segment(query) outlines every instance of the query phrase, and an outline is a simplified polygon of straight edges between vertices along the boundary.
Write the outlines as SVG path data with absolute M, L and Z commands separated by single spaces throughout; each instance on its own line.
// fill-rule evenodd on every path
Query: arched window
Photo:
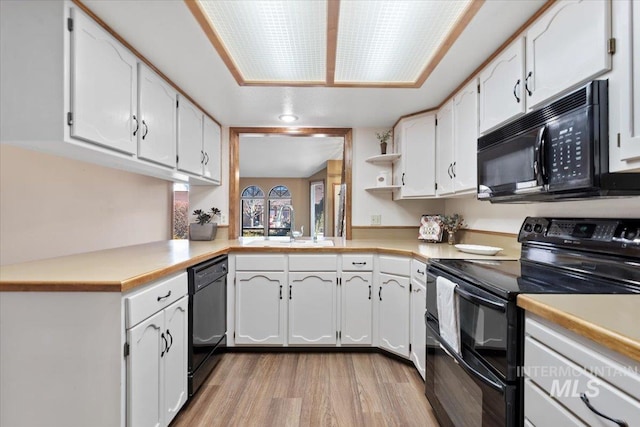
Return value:
M 270 190 L 268 199 L 269 213 L 269 221 L 268 236 L 284 236 L 289 235 L 291 231 L 292 221 L 295 217 L 293 211 L 291 194 L 288 188 L 282 185 L 279 185 L 274 187 Z
M 265 234 L 264 209 L 265 205 L 265 195 L 262 189 L 257 186 L 249 186 L 242 191 L 241 196 L 242 228 L 242 236 L 264 236 Z

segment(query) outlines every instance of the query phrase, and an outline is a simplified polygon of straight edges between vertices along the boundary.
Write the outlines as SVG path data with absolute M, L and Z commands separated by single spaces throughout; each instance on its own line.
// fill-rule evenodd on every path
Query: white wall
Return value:
M 11 146 L 0 144 L 0 265 L 154 241 L 170 239 L 171 218 L 172 186 L 170 182 Z
M 618 198 L 575 201 L 520 204 L 492 204 L 486 201 L 479 201 L 475 199 L 448 199 L 445 205 L 447 214 L 460 213 L 468 224 L 467 228 L 512 233 L 517 234 L 525 216 L 570 217 L 581 218 L 596 218 L 600 217 L 609 218 L 640 218 L 640 196 L 630 198 Z
M 391 172 L 392 168 L 365 162 L 366 158 L 380 154 L 380 145 L 374 134 L 387 129 L 373 128 L 358 128 L 353 130 L 353 167 L 352 226 L 371 226 L 371 215 L 381 215 L 381 226 L 413 226 L 418 227 L 421 215 L 444 213 L 446 203 L 442 200 L 413 200 L 393 201 L 391 193 L 368 193 L 365 188 L 375 186 L 378 173 L 383 170 Z M 387 151 L 391 152 L 393 144 L 389 144 Z

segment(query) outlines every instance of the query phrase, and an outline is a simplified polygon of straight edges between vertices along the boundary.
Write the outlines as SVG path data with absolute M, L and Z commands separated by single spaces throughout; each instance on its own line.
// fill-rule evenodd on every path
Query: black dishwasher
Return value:
M 227 256 L 225 255 L 199 264 L 188 269 L 189 286 L 189 320 L 188 324 L 189 332 L 188 363 L 188 390 L 190 398 L 198 390 L 218 362 L 220 353 L 226 345 L 226 316 L 227 292 L 226 288 L 228 267 Z

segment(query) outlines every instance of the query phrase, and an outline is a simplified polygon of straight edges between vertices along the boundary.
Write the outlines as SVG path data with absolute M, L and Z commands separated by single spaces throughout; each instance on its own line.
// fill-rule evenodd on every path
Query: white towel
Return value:
M 455 291 L 457 284 L 443 277 L 437 277 L 436 283 L 437 291 L 437 304 L 439 323 L 439 331 L 442 338 L 455 352 L 459 354 L 461 345 L 460 340 L 459 315 L 458 301 L 455 295 Z

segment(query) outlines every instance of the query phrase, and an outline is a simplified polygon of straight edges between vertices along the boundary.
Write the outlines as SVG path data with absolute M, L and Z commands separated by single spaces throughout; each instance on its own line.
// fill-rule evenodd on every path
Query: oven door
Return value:
M 544 165 L 545 159 L 545 143 L 546 127 L 542 126 L 531 129 L 511 138 L 500 141 L 484 148 L 479 147 L 477 155 L 478 169 L 478 199 L 484 199 L 497 200 L 501 198 L 518 198 L 525 194 L 539 194 L 545 191 Z
M 497 376 L 463 343 L 460 355 L 456 354 L 441 338 L 438 332 L 438 325 L 434 318 L 427 313 L 425 317 L 427 325 L 426 348 L 427 356 L 425 393 L 434 410 L 439 423 L 443 426 L 470 427 L 479 427 L 518 426 L 518 405 L 516 385 L 506 384 Z
M 481 359 L 492 372 L 503 381 L 510 382 L 517 380 L 517 367 L 520 363 L 519 344 L 518 316 L 516 304 L 486 291 L 451 274 L 447 273 L 432 266 L 429 271 L 427 283 L 427 310 L 437 323 L 439 315 L 437 311 L 437 289 L 436 280 L 439 275 L 457 284 L 456 293 L 459 310 L 459 322 L 461 343 L 465 344 L 468 350 L 474 353 L 475 357 Z

